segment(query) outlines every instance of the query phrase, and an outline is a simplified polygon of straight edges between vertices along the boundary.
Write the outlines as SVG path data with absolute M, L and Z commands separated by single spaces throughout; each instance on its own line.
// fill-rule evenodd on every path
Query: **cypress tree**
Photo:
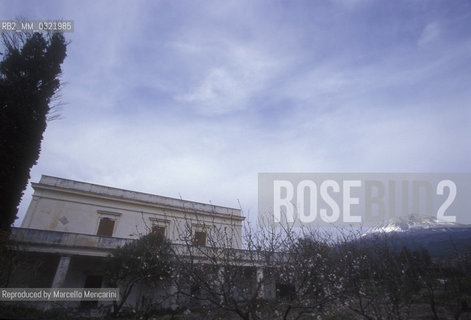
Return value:
M 4 50 L 0 64 L 0 230 L 7 232 L 16 218 L 18 207 L 30 176 L 30 170 L 37 162 L 40 152 L 41 143 L 51 109 L 51 102 L 60 86 L 61 65 L 66 57 L 66 50 L 67 44 L 63 35 L 59 33 L 44 35 L 39 33 L 24 35 L 2 35 Z

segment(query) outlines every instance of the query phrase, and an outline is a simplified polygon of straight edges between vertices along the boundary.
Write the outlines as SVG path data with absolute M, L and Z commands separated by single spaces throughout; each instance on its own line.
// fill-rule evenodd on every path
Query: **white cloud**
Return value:
M 418 45 L 421 46 L 426 45 L 432 42 L 438 38 L 440 34 L 441 30 L 440 25 L 436 22 L 431 22 L 426 25 L 423 30 L 417 42 Z
M 74 19 L 76 24 L 63 72 L 68 85 L 63 89 L 63 119 L 49 124 L 42 147 L 41 159 L 32 172 L 32 181 L 38 181 L 42 173 L 129 189 L 218 204 L 237 207 L 239 198 L 243 208 L 257 214 L 257 173 L 272 171 L 449 171 L 456 168 L 469 171 L 469 115 L 465 108 L 470 97 L 469 90 L 458 90 L 469 83 L 469 72 L 463 67 L 469 60 L 469 34 L 456 35 L 443 44 L 441 24 L 425 20 L 421 36 L 417 41 L 416 26 L 401 14 L 409 7 L 393 3 L 385 10 L 396 24 L 390 26 L 370 10 L 380 8 L 382 4 L 353 6 L 355 10 L 338 10 L 333 17 L 331 4 L 286 5 L 282 2 L 249 3 L 232 2 L 230 9 L 215 1 L 210 8 L 191 2 L 160 2 L 156 4 L 100 1 L 71 2 L 54 11 L 50 5 L 45 13 Z M 32 191 L 29 187 L 19 212 L 24 213 Z M 418 50 L 415 40 L 422 46 L 433 43 L 434 50 Z M 41 7 L 31 1 L 27 7 L 31 10 Z M 435 11 L 438 21 L 443 11 Z M 11 4 L 1 9 L 13 10 Z M 353 2 L 339 1 L 347 6 Z
M 176 100 L 187 102 L 201 114 L 210 115 L 226 114 L 245 109 L 250 108 L 250 100 L 255 94 L 263 89 L 271 78 L 275 76 L 278 68 L 272 56 L 254 48 L 240 44 L 233 43 L 231 44 L 224 41 L 214 44 L 203 49 L 190 44 L 180 48 L 191 51 L 203 51 L 215 53 L 221 58 L 222 62 L 218 65 L 212 65 L 209 63 L 201 80 L 196 82 L 192 88 L 187 92 L 176 96 Z

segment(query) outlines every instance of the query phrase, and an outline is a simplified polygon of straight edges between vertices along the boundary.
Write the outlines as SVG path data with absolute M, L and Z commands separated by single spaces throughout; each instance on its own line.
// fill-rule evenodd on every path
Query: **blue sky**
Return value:
M 38 181 L 41 173 L 134 190 L 234 207 L 242 206 L 246 215 L 253 216 L 257 214 L 257 172 L 471 172 L 471 124 L 471 3 L 467 1 L 375 1 L 371 0 L 265 1 L 0 1 L 0 19 L 74 19 L 75 31 L 66 35 L 70 43 L 63 71 L 61 119 L 49 123 L 43 142 L 40 160 L 32 171 L 32 181 Z M 20 208 L 20 221 L 25 212 L 33 191 L 28 187 Z

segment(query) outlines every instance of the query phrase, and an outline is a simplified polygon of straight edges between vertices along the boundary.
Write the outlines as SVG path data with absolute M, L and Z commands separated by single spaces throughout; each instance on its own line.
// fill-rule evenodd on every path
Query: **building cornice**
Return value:
M 96 199 L 105 199 L 113 201 L 117 201 L 134 205 L 151 207 L 160 209 L 178 211 L 184 213 L 201 215 L 241 221 L 245 219 L 241 214 L 241 210 L 233 208 L 220 206 L 173 198 L 122 189 L 65 179 L 43 175 L 39 183 L 31 183 L 35 191 L 46 190 L 87 197 L 92 197 Z

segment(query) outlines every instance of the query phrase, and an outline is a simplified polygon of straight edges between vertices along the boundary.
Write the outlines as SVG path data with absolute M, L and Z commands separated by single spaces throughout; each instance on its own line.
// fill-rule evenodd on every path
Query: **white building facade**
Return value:
M 152 231 L 163 233 L 167 239 L 174 243 L 182 242 L 180 235 L 191 226 L 193 232 L 204 246 L 204 232 L 224 228 L 232 233 L 233 245 L 237 248 L 241 247 L 241 232 L 243 218 L 240 209 L 224 207 L 120 189 L 48 176 L 42 176 L 40 183 L 33 183 L 34 192 L 33 197 L 20 228 L 34 229 L 83 234 L 129 239 L 135 239 Z
M 12 237 L 25 252 L 44 261 L 36 270 L 17 275 L 12 281 L 11 286 L 66 288 L 93 288 L 105 286 L 104 280 L 103 259 L 111 254 L 113 250 L 150 232 L 159 232 L 173 244 L 177 246 L 187 241 L 189 234 L 195 246 L 206 246 L 213 232 L 224 232 L 229 235 L 230 243 L 220 243 L 221 247 L 238 249 L 242 248 L 241 233 L 244 218 L 239 209 L 224 207 L 120 189 L 77 181 L 48 176 L 43 176 L 38 183 L 33 183 L 34 193 L 21 227 L 12 229 Z M 139 288 L 138 287 L 128 301 L 132 303 L 139 300 Z

